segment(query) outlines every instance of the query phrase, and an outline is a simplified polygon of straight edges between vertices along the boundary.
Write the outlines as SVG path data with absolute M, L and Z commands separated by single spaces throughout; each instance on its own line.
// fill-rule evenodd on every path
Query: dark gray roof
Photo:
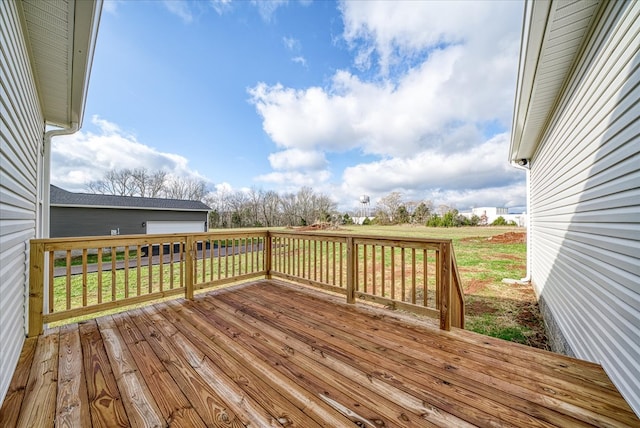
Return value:
M 200 211 L 210 211 L 209 207 L 201 201 L 141 197 L 80 193 L 73 193 L 62 189 L 51 184 L 50 191 L 50 204 L 53 206 L 72 206 L 114 208 L 133 208 L 157 210 L 177 210 Z

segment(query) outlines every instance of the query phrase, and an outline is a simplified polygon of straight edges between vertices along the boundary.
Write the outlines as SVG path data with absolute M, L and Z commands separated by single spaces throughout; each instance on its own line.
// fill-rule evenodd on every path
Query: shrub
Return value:
M 504 226 L 508 225 L 508 224 L 504 217 L 500 216 L 499 215 L 491 224 L 491 226 Z

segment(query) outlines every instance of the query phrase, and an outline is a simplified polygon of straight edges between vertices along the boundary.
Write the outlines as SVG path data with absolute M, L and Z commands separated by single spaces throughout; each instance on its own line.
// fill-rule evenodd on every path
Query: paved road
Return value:
M 211 251 L 213 251 L 213 257 L 223 256 L 235 254 L 244 254 L 247 250 L 246 246 L 242 245 L 231 248 L 225 247 L 221 248 L 215 247 L 212 249 L 206 249 L 205 254 L 206 259 L 211 257 Z M 66 267 L 58 267 L 54 269 L 54 277 L 66 276 L 67 272 Z M 82 274 L 82 265 L 73 265 L 71 268 L 71 275 L 77 275 Z M 102 263 L 102 271 L 105 272 L 111 271 L 112 264 L 110 260 Z M 87 264 L 87 273 L 98 272 L 98 264 Z M 137 257 L 129 258 L 129 268 L 137 268 Z M 160 263 L 160 255 L 151 256 L 151 265 L 157 265 Z M 116 270 L 121 270 L 125 268 L 125 260 L 120 260 L 116 262 Z M 163 264 L 167 264 L 171 262 L 171 254 L 163 254 Z M 149 266 L 148 255 L 141 258 L 141 266 Z M 257 244 L 253 249 L 249 247 L 248 252 L 258 251 L 262 251 L 262 244 Z M 178 261 L 179 253 L 173 253 L 173 262 Z M 198 259 L 203 257 L 201 249 L 197 254 Z

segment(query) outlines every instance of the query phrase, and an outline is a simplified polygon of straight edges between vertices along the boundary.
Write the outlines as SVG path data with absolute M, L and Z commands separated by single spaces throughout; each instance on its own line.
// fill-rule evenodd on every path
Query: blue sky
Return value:
M 525 206 L 524 174 L 508 164 L 507 158 L 522 20 L 522 3 L 514 1 L 429 2 L 229 1 L 106 1 L 102 13 L 83 126 L 74 136 L 55 138 L 52 149 L 52 183 L 73 191 L 84 191 L 85 184 L 112 168 L 166 169 L 172 175 L 203 178 L 213 193 L 253 188 L 291 192 L 304 185 L 332 196 L 343 211 L 356 208 L 360 194 L 370 194 L 372 202 L 393 191 L 400 191 L 406 200 L 432 200 L 436 206 L 446 204 L 464 210 L 472 206 Z

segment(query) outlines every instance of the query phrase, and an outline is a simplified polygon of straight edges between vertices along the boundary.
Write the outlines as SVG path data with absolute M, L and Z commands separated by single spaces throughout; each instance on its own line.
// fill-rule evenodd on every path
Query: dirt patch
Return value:
M 467 242 L 487 242 L 499 244 L 509 244 L 526 243 L 526 232 L 508 232 L 503 234 L 488 237 L 484 238 L 480 237 L 470 237 L 462 239 L 462 241 Z
M 476 294 L 481 291 L 485 289 L 486 286 L 493 281 L 487 280 L 481 280 L 473 279 L 469 281 L 466 281 L 465 285 L 465 289 L 464 291 L 465 295 Z
M 315 223 L 309 226 L 293 227 L 291 228 L 297 231 L 308 231 L 331 230 L 343 230 L 343 229 L 330 223 L 326 222 L 321 222 L 323 223 Z
M 485 314 L 495 314 L 499 310 L 489 303 L 485 301 L 477 299 L 473 300 L 465 303 L 465 315 L 470 316 L 477 316 Z
M 526 243 L 526 232 L 508 232 L 503 234 L 490 237 L 487 238 L 487 241 L 494 243 L 507 244 Z
M 531 330 L 531 334 L 527 335 L 527 339 L 528 345 L 536 348 L 549 350 L 549 343 L 545 331 L 545 326 L 537 302 L 522 302 L 519 306 L 516 317 L 517 323 L 526 327 Z

